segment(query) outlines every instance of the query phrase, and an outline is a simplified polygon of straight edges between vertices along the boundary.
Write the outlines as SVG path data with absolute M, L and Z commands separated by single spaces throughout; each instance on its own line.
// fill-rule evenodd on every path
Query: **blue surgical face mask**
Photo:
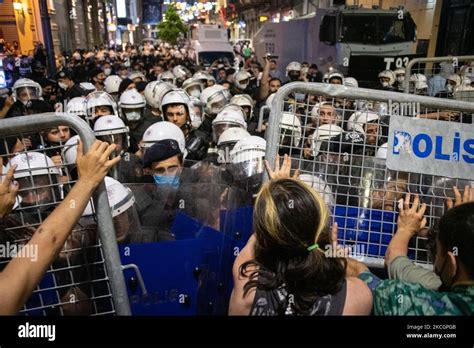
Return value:
M 174 189 L 176 189 L 179 187 L 180 183 L 179 176 L 170 176 L 158 175 L 154 175 L 153 177 L 156 184 L 159 185 L 165 185 L 169 186 Z

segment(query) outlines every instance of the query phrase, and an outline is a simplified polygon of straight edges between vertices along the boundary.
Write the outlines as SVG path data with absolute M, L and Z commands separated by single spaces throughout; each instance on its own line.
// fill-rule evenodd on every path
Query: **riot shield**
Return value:
M 120 253 L 132 309 L 133 315 L 206 315 L 225 314 L 232 289 L 232 267 L 234 259 L 251 234 L 251 211 L 248 207 L 252 198 L 228 184 L 220 168 L 210 165 L 193 169 L 185 168 L 179 174 L 179 184 L 172 187 L 149 184 L 143 185 L 137 184 L 128 186 L 134 194 L 137 205 L 137 210 L 142 228 L 142 236 L 132 236 L 131 243 L 119 245 Z

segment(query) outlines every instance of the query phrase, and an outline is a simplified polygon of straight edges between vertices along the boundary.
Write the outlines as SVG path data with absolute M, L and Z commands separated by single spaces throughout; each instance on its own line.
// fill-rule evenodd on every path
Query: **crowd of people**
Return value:
M 27 239 L 43 248 L 45 257 L 38 266 L 27 270 L 24 262 L 11 260 L 0 275 L 0 288 L 4 296 L 0 304 L 0 313 L 11 314 L 19 310 L 41 278 L 48 265 L 63 255 L 92 243 L 97 237 L 95 230 L 79 236 L 71 232 L 77 224 L 93 215 L 94 207 L 86 204 L 93 190 L 105 178 L 118 243 L 144 243 L 175 239 L 170 230 L 176 212 L 185 200 L 185 212 L 218 230 L 219 210 L 228 208 L 231 187 L 237 205 L 253 204 L 254 234 L 237 258 L 234 267 L 234 286 L 229 313 L 258 315 L 449 314 L 473 314 L 474 263 L 469 250 L 474 244 L 473 190 L 467 182 L 462 196 L 455 188 L 456 203 L 441 218 L 425 207 L 435 203 L 435 190 L 449 181 L 443 178 L 388 171 L 385 167 L 390 112 L 385 104 L 361 100 L 297 93 L 286 96 L 280 116 L 276 168 L 266 166 L 271 180 L 263 184 L 272 101 L 281 86 L 292 81 L 317 82 L 358 88 L 358 81 L 334 69 L 319 72 L 317 64 L 291 62 L 281 74 L 276 57 L 263 56 L 263 66 L 247 46 L 236 49 L 236 63 L 221 58 L 206 66 L 197 66 L 187 54 L 187 47 L 161 44 L 112 49 L 101 47 L 94 51 L 76 50 L 59 58 L 57 76 L 47 75 L 46 60 L 40 47 L 33 57 L 21 57 L 17 65 L 14 51 L 6 49 L 4 61 L 12 87 L 3 89 L 0 104 L 0 118 L 39 117 L 48 111 L 82 118 L 98 139 L 85 156 L 78 134 L 66 125 L 6 137 L 0 145 L 5 175 L 0 193 L 3 230 L 17 228 L 26 220 L 33 227 L 0 236 L 3 243 Z M 388 247 L 385 261 L 392 280 L 380 280 L 365 266 L 349 258 L 330 258 L 324 252 L 329 247 L 337 248 L 338 226 L 330 223 L 334 205 L 350 206 L 399 212 L 397 230 Z M 451 70 L 452 66 L 439 65 L 430 81 L 422 74 L 411 75 L 409 83 L 410 93 L 448 98 L 472 89 L 473 66 L 467 65 Z M 427 234 L 436 246 L 434 256 L 435 273 L 414 265 L 408 257 L 409 241 L 419 232 Z M 380 72 L 380 91 L 403 91 L 405 69 Z M 472 114 L 432 110 L 405 115 L 471 124 Z M 8 284 L 18 273 L 18 289 L 25 289 L 19 294 L 13 294 Z M 73 215 L 65 203 L 72 197 L 79 202 Z M 407 301 L 400 306 L 393 297 L 402 292 Z M 424 215 L 429 215 L 431 229 L 426 232 Z M 454 255 L 451 248 L 459 245 L 461 249 Z M 291 167 L 299 170 L 290 178 Z M 410 192 L 417 194 L 411 205 Z M 297 208 L 288 207 L 290 200 Z

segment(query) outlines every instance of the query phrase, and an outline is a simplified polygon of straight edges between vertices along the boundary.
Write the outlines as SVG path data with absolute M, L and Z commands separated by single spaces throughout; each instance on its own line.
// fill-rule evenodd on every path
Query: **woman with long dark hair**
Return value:
M 276 171 L 272 171 L 267 165 L 271 180 L 263 185 L 256 199 L 253 218 L 254 234 L 236 259 L 233 270 L 234 278 L 234 287 L 230 302 L 229 315 L 370 315 L 372 306 L 372 295 L 365 283 L 355 277 L 346 277 L 347 260 L 337 254 L 337 224 L 331 228 L 329 210 L 321 196 L 305 183 L 289 175 L 291 164 L 289 157 L 285 156 L 284 164 L 280 170 L 277 159 Z

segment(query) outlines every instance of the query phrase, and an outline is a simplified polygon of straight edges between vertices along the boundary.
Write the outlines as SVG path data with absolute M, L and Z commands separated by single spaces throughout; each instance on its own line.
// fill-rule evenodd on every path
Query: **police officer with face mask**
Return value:
M 174 238 L 170 231 L 179 203 L 179 192 L 184 156 L 180 149 L 178 142 L 172 139 L 166 139 L 157 142 L 153 145 L 145 152 L 143 162 L 143 167 L 150 171 L 155 184 L 145 185 L 139 190 L 135 191 L 137 209 L 141 225 L 146 227 L 155 229 L 155 240 L 173 240 Z

